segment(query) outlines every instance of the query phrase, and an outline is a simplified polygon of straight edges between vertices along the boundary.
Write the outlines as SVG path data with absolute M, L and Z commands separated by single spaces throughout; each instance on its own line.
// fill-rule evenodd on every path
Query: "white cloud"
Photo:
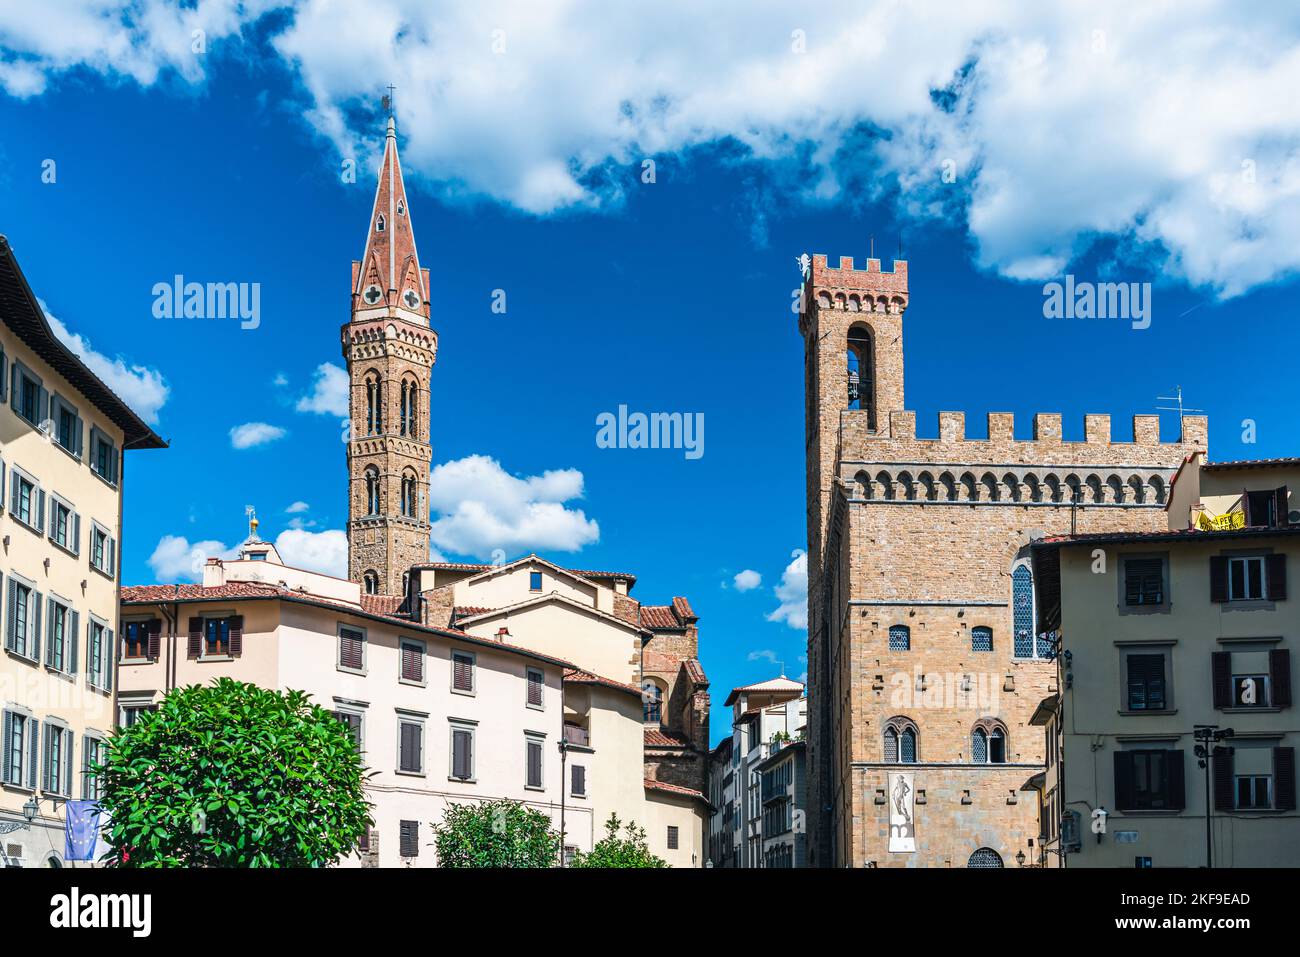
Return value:
M 62 321 L 50 313 L 45 303 L 38 300 L 54 333 L 94 374 L 147 423 L 155 426 L 158 422 L 158 412 L 168 399 L 170 388 L 159 371 L 137 364 L 128 364 L 120 355 L 112 359 L 93 349 L 88 339 L 81 335 L 70 331 Z
M 792 560 L 783 571 L 781 583 L 772 589 L 780 603 L 778 607 L 766 616 L 768 621 L 785 621 L 792 629 L 805 630 L 808 624 L 807 609 L 807 587 L 808 577 L 806 553 L 800 549 L 792 551 Z
M 733 582 L 736 590 L 742 592 L 748 591 L 758 587 L 761 583 L 761 574 L 751 569 L 746 569 L 734 575 Z
M 299 500 L 294 502 L 285 509 L 286 514 L 297 514 L 309 511 L 310 505 L 304 501 Z
M 276 387 L 284 387 L 288 385 L 289 381 L 286 375 L 282 372 L 278 372 L 272 379 L 272 385 Z
M 331 415 L 346 419 L 349 413 L 350 381 L 346 370 L 331 363 L 321 363 L 313 374 L 312 391 L 299 399 L 296 405 L 296 411 Z
M 754 661 L 765 660 L 775 664 L 779 662 L 775 651 L 768 649 L 751 651 L 747 656 L 747 661 Z
M 230 430 L 231 445 L 235 449 L 240 450 L 268 444 L 284 437 L 287 433 L 285 429 L 262 422 L 250 422 L 235 427 Z
M 449 553 L 489 558 L 494 549 L 501 548 L 508 554 L 525 550 L 576 551 L 599 539 L 599 527 L 596 521 L 587 518 L 582 510 L 567 507 L 564 503 L 583 496 L 583 473 L 573 469 L 547 471 L 538 476 L 516 477 L 506 472 L 496 460 L 479 454 L 434 467 L 430 479 L 430 508 L 440 516 L 432 523 L 432 543 L 436 548 Z
M 1300 24 L 1287 4 L 1255 5 L 1245 18 L 1230 0 L 1148 4 L 1119 0 L 1076 0 L 1030 5 L 1004 0 L 958 5 L 939 0 L 871 4 L 835 0 L 791 14 L 788 5 L 663 0 L 650 18 L 591 0 L 551 5 L 512 0 L 488 6 L 419 0 L 202 0 L 181 9 L 160 0 L 61 0 L 56 18 L 38 4 L 7 4 L 0 13 L 0 85 L 17 97 L 41 92 L 51 76 L 80 66 L 150 85 L 165 71 L 202 83 L 204 58 L 190 52 L 192 29 L 205 28 L 209 45 L 226 42 L 274 6 L 293 10 L 270 26 L 272 44 L 303 85 L 307 121 L 343 155 L 372 161 L 377 144 L 376 122 L 356 119 L 375 98 L 375 63 L 396 86 L 405 164 L 451 195 L 492 197 L 533 213 L 613 206 L 639 184 L 640 160 L 729 139 L 757 160 L 795 165 L 806 200 L 819 201 L 894 189 L 909 216 L 965 222 L 982 264 L 1013 278 L 1036 279 L 1059 273 L 1097 238 L 1120 238 L 1119 263 L 1164 255 L 1163 272 L 1232 295 L 1300 269 L 1300 98 L 1276 95 L 1300 83 Z M 940 180 L 947 159 L 958 174 L 953 184 Z M 806 40 L 806 53 L 795 52 L 794 29 Z M 495 30 L 505 49 L 494 53 Z
M 301 529 L 290 528 L 283 531 L 276 538 L 274 544 L 282 559 L 286 565 L 346 579 L 348 575 L 348 546 L 346 534 L 341 530 L 331 530 L 312 532 Z
M 234 559 L 237 555 L 237 549 L 228 548 L 224 543 L 214 540 L 199 541 L 192 544 L 184 536 L 164 535 L 147 561 L 154 573 L 156 582 L 173 583 L 179 581 L 197 582 L 202 580 L 204 566 L 209 558 Z

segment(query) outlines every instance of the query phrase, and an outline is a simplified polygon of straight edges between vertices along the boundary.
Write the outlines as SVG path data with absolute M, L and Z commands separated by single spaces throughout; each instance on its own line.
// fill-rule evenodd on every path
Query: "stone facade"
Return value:
M 1036 801 L 1021 789 L 1044 767 L 1043 736 L 1028 723 L 1038 702 L 1055 688 L 1054 648 L 1035 626 L 1028 543 L 1048 533 L 1165 529 L 1167 487 L 1186 455 L 1207 443 L 1205 418 L 1184 416 L 1180 441 L 1162 445 L 1156 416 L 1134 416 L 1134 442 L 1112 442 L 1109 416 L 1086 416 L 1084 442 L 1062 441 L 1060 415 L 1036 415 L 1032 440 L 1017 440 L 1010 414 L 989 414 L 987 438 L 967 438 L 963 413 L 940 413 L 937 439 L 918 439 L 914 414 L 904 407 L 902 333 L 909 300 L 906 262 L 885 273 L 873 258 L 862 271 L 845 258 L 837 269 L 816 255 L 804 281 L 800 327 L 806 346 L 809 652 L 810 863 L 814 866 L 967 866 L 974 853 L 1009 864 L 1037 836 Z M 914 773 L 915 853 L 890 853 L 886 775 L 893 768 Z M 907 747 L 886 755 L 886 732 L 915 741 L 915 760 L 900 764 Z M 857 401 L 852 401 L 850 370 L 857 372 Z

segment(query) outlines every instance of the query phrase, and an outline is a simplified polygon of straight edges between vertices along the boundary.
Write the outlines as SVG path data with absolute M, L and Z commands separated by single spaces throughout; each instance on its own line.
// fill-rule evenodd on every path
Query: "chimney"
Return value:
M 503 626 L 497 631 L 496 640 L 499 642 L 504 642 L 511 637 L 507 626 Z

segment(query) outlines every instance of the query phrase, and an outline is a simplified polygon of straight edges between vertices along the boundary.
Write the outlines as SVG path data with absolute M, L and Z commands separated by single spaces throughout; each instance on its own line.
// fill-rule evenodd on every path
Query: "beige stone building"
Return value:
M 97 786 L 85 766 L 96 757 L 113 725 L 113 647 L 117 624 L 125 450 L 165 447 L 165 443 L 55 336 L 4 237 L 0 237 L 0 510 L 0 586 L 4 651 L 0 661 L 0 856 L 6 866 L 63 866 L 66 800 L 95 798 Z
M 1300 818 L 1296 809 L 1295 753 L 1300 729 L 1293 700 L 1291 651 L 1300 630 L 1300 607 L 1288 592 L 1287 572 L 1300 551 L 1300 515 L 1292 490 L 1300 484 L 1300 459 L 1210 463 L 1196 451 L 1178 471 L 1168 503 L 1166 528 L 1135 532 L 1049 536 L 1035 546 L 1042 620 L 1061 634 L 1061 692 L 1042 704 L 1048 747 L 1056 756 L 1045 784 L 1042 825 L 1047 864 L 1081 867 L 1231 867 L 1294 866 L 1300 847 Z M 1233 732 L 1211 743 L 1208 769 L 1197 752 L 1197 727 Z
M 936 437 L 924 438 L 904 400 L 903 341 L 909 306 L 907 262 L 886 273 L 874 258 L 862 270 L 846 257 L 834 268 L 820 255 L 811 257 L 802 290 L 799 326 L 805 342 L 809 604 L 810 863 L 814 866 L 1007 866 L 1038 836 L 1036 801 L 1022 790 L 1044 769 L 1043 734 L 1029 723 L 1040 701 L 1054 689 L 1053 643 L 1034 617 L 1034 578 L 1029 546 L 1034 539 L 1072 529 L 1087 532 L 1163 529 L 1168 488 L 1185 456 L 1206 445 L 1205 418 L 1184 416 L 1178 442 L 1161 443 L 1157 416 L 1134 416 L 1132 441 L 1113 440 L 1108 415 L 1086 415 L 1083 441 L 1064 441 L 1060 415 L 1037 414 L 1030 438 L 1017 438 L 1011 414 L 989 413 L 986 435 L 968 434 L 963 412 L 940 412 Z

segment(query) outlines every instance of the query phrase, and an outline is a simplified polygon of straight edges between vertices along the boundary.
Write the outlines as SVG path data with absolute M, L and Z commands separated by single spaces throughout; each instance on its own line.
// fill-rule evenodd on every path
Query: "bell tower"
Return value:
M 341 344 L 350 379 L 350 418 L 347 439 L 349 482 L 349 576 L 371 594 L 401 595 L 410 565 L 428 560 L 430 527 L 427 494 L 431 459 L 429 385 L 437 348 L 437 335 L 430 326 L 429 273 L 420 267 L 398 155 L 394 118 L 389 118 L 381 167 L 362 260 L 352 263 L 351 318 L 341 329 Z

